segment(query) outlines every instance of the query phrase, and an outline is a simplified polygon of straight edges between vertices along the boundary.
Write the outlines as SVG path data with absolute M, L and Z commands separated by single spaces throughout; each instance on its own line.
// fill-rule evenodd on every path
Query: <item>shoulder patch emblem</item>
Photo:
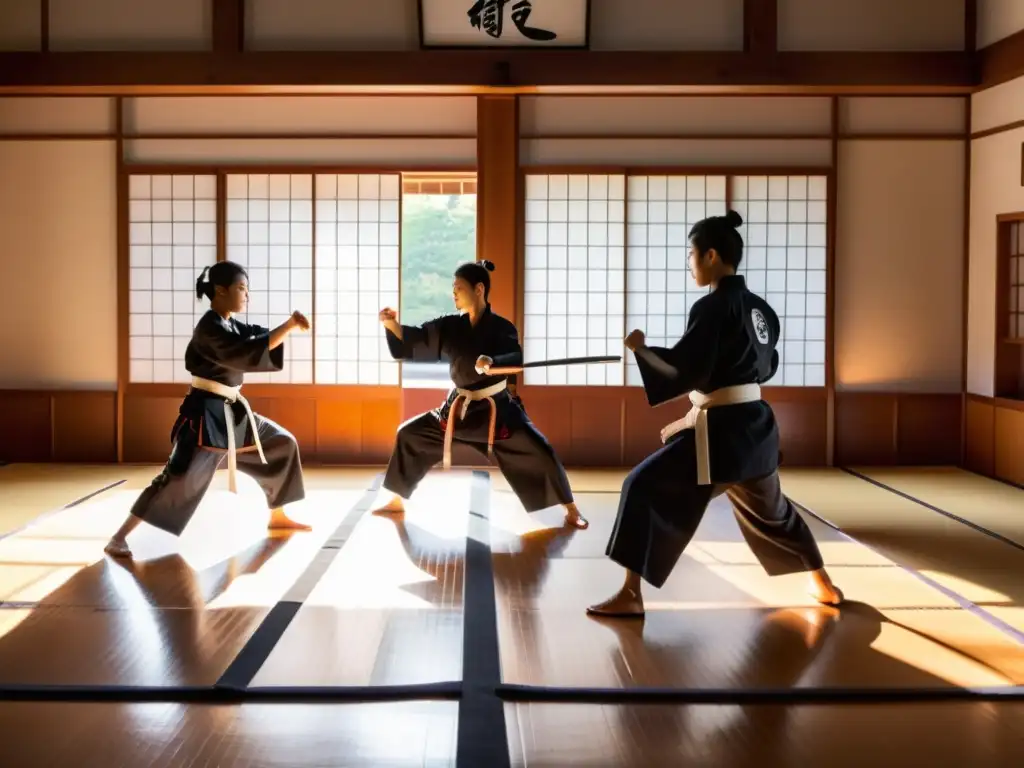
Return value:
M 751 316 L 756 337 L 761 344 L 768 344 L 770 339 L 769 327 L 763 314 L 755 307 L 751 312 Z

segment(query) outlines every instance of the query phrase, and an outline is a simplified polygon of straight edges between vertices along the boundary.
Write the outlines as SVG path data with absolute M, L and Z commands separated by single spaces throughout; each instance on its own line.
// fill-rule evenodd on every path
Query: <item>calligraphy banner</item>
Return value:
M 588 46 L 589 0 L 420 0 L 421 46 L 426 47 L 566 47 L 579 48 Z

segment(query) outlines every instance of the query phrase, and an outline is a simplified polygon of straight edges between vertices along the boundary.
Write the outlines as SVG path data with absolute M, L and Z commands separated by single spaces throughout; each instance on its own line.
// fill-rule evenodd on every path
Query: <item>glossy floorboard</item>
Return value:
M 726 503 L 712 505 L 695 542 L 664 589 L 647 591 L 649 614 L 644 623 L 589 620 L 582 609 L 618 587 L 622 571 L 603 557 L 623 472 L 571 472 L 572 484 L 593 527 L 584 533 L 562 530 L 558 509 L 526 516 L 499 474 L 491 475 L 491 539 L 504 681 L 563 686 L 685 686 L 719 688 L 850 686 L 931 687 L 1024 683 L 1021 646 L 898 566 L 915 567 L 989 609 L 1015 618 L 1022 604 L 1021 563 L 1005 553 L 1010 547 L 843 472 L 786 470 L 783 484 L 796 499 L 849 531 L 870 549 L 811 519 L 826 561 L 852 603 L 839 612 L 813 606 L 798 578 L 767 579 L 744 544 Z M 138 560 L 129 566 L 113 564 L 100 551 L 154 468 L 130 468 L 127 484 L 0 541 L 0 682 L 210 684 L 220 676 L 263 618 L 316 557 L 331 557 L 327 568 L 253 680 L 253 685 L 378 685 L 461 679 L 468 483 L 464 475 L 432 474 L 403 518 L 363 515 L 337 551 L 323 545 L 373 480 L 377 470 L 310 470 L 309 497 L 294 513 L 314 526 L 313 532 L 267 538 L 265 504 L 252 484 L 237 499 L 223 492 L 223 477 L 181 540 L 142 528 L 131 540 Z M 930 766 L 1010 766 L 1024 763 L 1024 704 L 676 706 L 508 703 L 504 712 L 513 766 L 863 766 L 901 766 L 916 758 Z M 0 704 L 0 744 L 11 765 L 158 766 L 454 766 L 459 705 L 453 701 L 397 704 L 213 705 L 28 703 Z
M 787 707 L 775 706 L 608 706 L 532 703 L 507 705 L 506 710 L 512 766 L 527 768 L 562 768 L 566 766 L 600 766 L 604 768 L 653 768 L 657 766 L 697 766 L 705 768 L 905 768 L 918 764 L 932 768 L 1013 768 L 1024 758 L 1024 705 L 953 704 L 853 705 Z
M 546 529 L 522 536 L 503 535 L 495 545 L 494 561 L 504 682 L 569 687 L 682 687 L 707 688 L 872 687 L 910 688 L 1003 686 L 1024 683 L 1024 656 L 1020 645 L 890 561 L 812 519 L 808 519 L 833 578 L 842 586 L 850 603 L 840 611 L 817 606 L 805 592 L 805 576 L 767 577 L 744 542 L 725 498 L 713 501 L 691 545 L 663 589 L 644 588 L 648 614 L 643 621 L 598 620 L 585 615 L 583 607 L 615 593 L 623 574 L 602 555 L 614 521 L 617 496 L 581 493 L 576 496 L 591 521 L 591 530 L 575 533 Z M 518 532 L 530 524 L 512 496 L 494 493 L 493 533 L 501 537 L 501 526 Z

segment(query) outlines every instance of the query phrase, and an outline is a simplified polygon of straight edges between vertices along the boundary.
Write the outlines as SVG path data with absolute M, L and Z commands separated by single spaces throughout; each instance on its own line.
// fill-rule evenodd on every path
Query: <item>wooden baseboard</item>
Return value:
M 838 391 L 836 395 L 836 464 L 841 465 L 959 465 L 961 458 L 961 422 L 962 396 L 957 394 L 860 392 Z
M 1019 485 L 1024 485 L 1024 401 L 1009 400 L 968 394 L 966 400 L 965 467 L 975 472 Z
M 0 438 L 0 460 L 8 462 L 62 462 L 105 463 L 116 462 L 116 391 L 56 390 L 0 390 L 0 424 L 4 425 Z
M 312 463 L 378 465 L 388 461 L 397 427 L 405 420 L 438 405 L 443 398 L 441 390 L 353 387 L 325 394 L 309 388 L 292 390 L 253 386 L 252 407 L 291 430 L 298 441 L 304 458 Z M 524 387 L 521 391 L 528 414 L 547 437 L 565 464 L 580 467 L 631 467 L 660 446 L 660 427 L 686 413 L 685 402 L 651 409 L 638 387 Z M 962 396 L 959 394 L 836 393 L 836 461 L 842 464 L 960 464 Z M 0 390 L 0 462 L 116 462 L 116 393 L 112 392 Z M 775 388 L 764 390 L 778 418 L 786 466 L 825 466 L 827 453 L 827 391 L 823 388 Z M 1000 407 L 973 397 L 967 400 L 967 463 L 1019 483 L 1024 452 L 1008 450 L 1014 435 L 1024 435 L 1024 412 Z M 162 463 L 167 457 L 170 430 L 180 402 L 180 392 L 175 388 L 126 391 L 124 407 L 124 461 L 131 463 Z M 453 459 L 459 465 L 480 463 L 474 451 L 457 451 Z

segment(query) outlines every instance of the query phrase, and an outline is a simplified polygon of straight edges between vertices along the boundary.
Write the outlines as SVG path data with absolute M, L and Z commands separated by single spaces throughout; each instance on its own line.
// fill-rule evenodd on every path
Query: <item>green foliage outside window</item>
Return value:
M 400 319 L 403 324 L 418 325 L 428 320 L 455 312 L 452 297 L 452 278 L 455 270 L 461 263 L 476 260 L 476 195 L 440 195 L 410 194 L 403 197 L 402 206 L 401 304 Z

